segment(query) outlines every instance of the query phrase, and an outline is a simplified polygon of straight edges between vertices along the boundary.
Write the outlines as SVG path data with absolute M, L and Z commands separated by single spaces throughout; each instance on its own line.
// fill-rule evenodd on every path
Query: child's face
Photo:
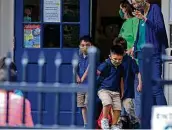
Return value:
M 83 40 L 82 42 L 81 40 L 80 46 L 79 46 L 81 51 L 83 54 L 87 54 L 88 47 L 89 48 L 92 44 L 90 42 L 86 42 Z
M 110 54 L 110 58 L 113 65 L 116 67 L 120 65 L 122 63 L 123 57 L 122 55 L 112 54 Z

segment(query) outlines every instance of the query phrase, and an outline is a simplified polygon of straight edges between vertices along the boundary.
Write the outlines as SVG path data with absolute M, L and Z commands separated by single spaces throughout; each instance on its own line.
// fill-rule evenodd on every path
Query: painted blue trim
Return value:
M 90 33 L 90 0 L 80 0 L 80 36 L 87 35 Z
M 16 14 L 17 11 L 16 6 L 17 8 L 16 4 L 17 6 L 16 1 L 16 0 L 14 2 L 14 24 L 13 22 L 14 26 L 14 48 L 13 52 L 14 50 L 13 55 L 14 53 L 13 57 L 14 55 L 13 59 L 15 62 L 16 57 L 15 59 L 16 55 L 16 39 L 17 41 L 16 34 L 17 34 L 16 31 L 17 30 L 16 27 L 16 22 L 17 24 L 16 20 L 16 16 L 17 12 Z
M 79 22 L 64 22 L 61 24 L 65 25 L 63 24 L 68 25 L 79 25 L 81 23 Z
M 43 18 L 45 17 L 43 15 L 44 11 L 43 13 L 44 9 L 43 6 L 44 8 L 44 1 L 43 0 L 39 0 L 40 2 L 40 22 L 43 22 Z
M 24 24 L 41 24 L 41 22 L 21 22 Z
M 40 45 L 41 43 L 40 48 L 43 48 L 43 44 L 44 44 L 43 40 L 44 34 L 44 27 L 43 23 L 44 17 L 43 15 L 44 11 L 43 13 L 44 9 L 44 6 L 43 8 L 44 4 L 44 1 L 42 0 L 40 0 L 40 19 L 41 25 L 40 23 L 41 28 L 40 41 L 41 42 Z
M 55 22 L 42 22 L 45 24 L 51 24 L 64 25 L 68 24 L 68 25 L 72 24 L 73 25 L 79 25 L 81 23 L 79 22 L 57 22 L 59 23 Z
M 23 37 L 21 39 L 21 36 L 23 36 L 23 28 L 22 29 L 23 25 L 22 23 L 23 19 L 23 1 L 21 0 L 15 0 L 15 12 L 14 23 L 15 21 L 14 25 L 15 24 L 14 28 L 15 42 L 15 48 L 16 46 L 15 51 L 15 61 L 18 56 L 16 53 L 17 52 L 19 52 L 23 47 L 22 42 L 23 44 Z
M 62 23 L 63 19 L 63 0 L 61 0 L 60 3 L 60 8 L 61 6 L 60 11 L 60 48 L 64 47 L 63 46 L 63 27 Z
M 60 22 L 56 23 L 58 22 L 43 22 L 44 25 L 51 24 L 55 25 L 53 24 L 60 25 L 62 24 Z

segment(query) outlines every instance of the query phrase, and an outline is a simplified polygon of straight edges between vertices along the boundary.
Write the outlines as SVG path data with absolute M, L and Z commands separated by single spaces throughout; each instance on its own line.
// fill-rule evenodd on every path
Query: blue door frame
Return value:
M 57 53 L 60 53 L 62 57 L 63 61 L 62 62 L 60 77 L 60 82 L 63 83 L 71 83 L 72 81 L 72 69 L 71 60 L 73 57 L 74 53 L 78 52 L 78 48 L 63 48 L 63 26 L 66 25 L 79 25 L 80 27 L 80 31 L 79 36 L 88 35 L 90 31 L 90 0 L 80 0 L 80 21 L 78 22 L 62 22 L 62 16 L 63 9 L 62 7 L 61 9 L 61 22 L 55 23 L 47 23 L 43 22 L 43 0 L 40 0 L 40 13 L 41 11 L 40 18 L 40 22 L 24 22 L 23 19 L 24 4 L 24 0 L 15 0 L 15 42 L 14 59 L 17 66 L 18 72 L 18 80 L 20 81 L 22 80 L 21 59 L 24 52 L 27 52 L 27 55 L 29 59 L 27 74 L 28 83 L 29 82 L 37 82 L 38 80 L 38 64 L 37 60 L 39 56 L 40 53 L 43 52 L 45 57 L 46 61 L 43 74 L 44 82 L 54 82 L 55 80 L 55 74 L 54 69 L 55 71 L 54 59 Z M 37 24 L 41 26 L 41 47 L 39 48 L 24 48 L 24 25 L 28 25 L 26 24 Z M 43 48 L 43 35 L 44 31 L 43 26 L 47 24 L 56 24 L 60 25 L 60 48 Z M 62 125 L 70 125 L 71 121 L 71 106 L 72 108 L 71 101 L 68 99 L 72 99 L 70 94 L 61 94 L 60 97 L 60 118 L 59 116 L 60 122 L 58 122 Z M 46 125 L 50 125 L 54 123 L 52 118 L 54 113 L 54 104 L 51 102 L 55 100 L 55 95 L 51 94 L 46 94 L 43 99 L 45 102 L 42 107 L 43 109 L 43 119 L 42 123 Z M 37 105 L 38 103 L 37 98 L 37 94 L 35 93 L 29 93 L 28 98 L 31 102 L 33 119 L 35 124 L 37 123 Z M 79 110 L 77 110 L 76 114 L 77 120 L 76 124 L 82 124 L 82 119 Z M 61 8 L 62 6 L 63 4 L 63 0 L 61 0 Z

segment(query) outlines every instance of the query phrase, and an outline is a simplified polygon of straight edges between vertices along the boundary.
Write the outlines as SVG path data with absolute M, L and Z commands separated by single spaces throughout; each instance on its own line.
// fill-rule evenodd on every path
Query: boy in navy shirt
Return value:
M 80 42 L 79 49 L 80 47 L 79 61 L 77 73 L 77 82 L 78 84 L 82 83 L 83 84 L 87 84 L 87 80 L 88 68 L 88 58 L 87 51 L 90 46 L 92 46 L 92 41 L 90 37 L 88 36 L 84 36 L 80 38 Z M 84 123 L 84 127 L 86 127 L 87 123 L 87 103 L 88 97 L 87 93 L 77 93 L 77 107 L 81 108 L 82 115 Z
M 132 128 L 137 128 L 139 125 L 139 119 L 136 117 L 134 109 L 134 105 L 133 101 L 135 93 L 134 90 L 135 90 L 134 87 L 135 75 L 137 75 L 139 79 L 139 84 L 137 88 L 138 91 L 141 91 L 141 77 L 140 75 L 138 66 L 136 62 L 132 57 L 125 53 L 123 58 L 122 65 L 124 69 L 124 95 L 122 100 L 122 104 L 125 111 L 128 115 L 132 124 Z M 113 45 L 121 45 L 124 49 L 126 53 L 127 50 L 127 43 L 125 39 L 121 37 L 119 37 L 114 40 Z
M 112 119 L 112 124 L 111 128 L 114 129 L 119 129 L 119 127 L 117 124 L 120 115 L 121 107 L 121 99 L 123 95 L 123 68 L 121 64 L 122 62 L 124 51 L 124 49 L 119 45 L 115 45 L 114 47 L 113 45 L 110 51 L 110 55 L 109 58 L 98 67 L 98 72 L 99 76 L 98 77 L 98 81 L 100 81 L 99 79 L 101 78 L 101 82 L 99 83 L 99 87 L 100 87 L 98 91 L 98 95 L 102 103 L 103 107 L 103 117 L 101 121 L 101 128 L 104 129 L 110 129 L 108 118 L 109 113 L 113 114 Z M 112 109 L 114 111 L 111 111 L 111 107 Z M 102 76 L 103 77 L 105 78 L 102 79 Z

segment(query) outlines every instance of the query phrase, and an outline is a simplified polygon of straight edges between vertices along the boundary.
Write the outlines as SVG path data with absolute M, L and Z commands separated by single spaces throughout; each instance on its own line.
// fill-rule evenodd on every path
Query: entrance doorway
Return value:
M 14 57 L 18 70 L 18 80 L 22 81 L 23 72 L 22 67 L 21 60 L 24 52 L 27 52 L 28 59 L 29 59 L 27 67 L 27 82 L 31 83 L 35 83 L 39 82 L 39 69 L 38 58 L 43 52 L 45 60 L 45 64 L 42 71 L 43 78 L 43 82 L 48 83 L 52 83 L 56 82 L 56 66 L 54 61 L 58 53 L 61 55 L 62 61 L 59 72 L 60 73 L 59 80 L 60 83 L 73 83 L 73 74 L 72 69 L 73 67 L 71 62 L 73 58 L 74 54 L 78 53 L 79 37 L 89 34 L 89 20 L 90 22 L 89 12 L 90 0 L 26 0 L 15 0 L 15 44 Z M 32 109 L 32 115 L 34 124 L 50 125 L 54 125 L 55 121 L 53 117 L 54 117 L 55 113 L 55 94 L 43 94 L 41 112 L 38 111 L 38 93 L 32 92 L 28 92 L 27 97 L 31 103 Z M 60 93 L 59 96 L 59 103 L 60 101 L 59 110 L 58 125 L 71 125 L 72 121 L 72 101 L 71 94 L 67 93 Z M 78 109 L 75 113 L 76 120 L 75 125 L 82 125 L 82 117 Z M 42 115 L 41 122 L 37 117 L 41 114 Z
M 93 13 L 92 22 L 93 20 L 92 27 L 92 34 L 94 41 L 94 42 L 99 48 L 101 52 L 101 61 L 105 61 L 103 60 L 108 57 L 109 53 L 109 50 L 111 46 L 113 39 L 118 36 L 120 29 L 124 21 L 120 18 L 119 13 L 120 0 L 95 0 L 93 3 L 93 7 L 97 7 L 93 9 Z M 154 3 L 159 4 L 157 5 L 161 6 L 161 0 L 148 0 L 149 2 L 153 4 Z

